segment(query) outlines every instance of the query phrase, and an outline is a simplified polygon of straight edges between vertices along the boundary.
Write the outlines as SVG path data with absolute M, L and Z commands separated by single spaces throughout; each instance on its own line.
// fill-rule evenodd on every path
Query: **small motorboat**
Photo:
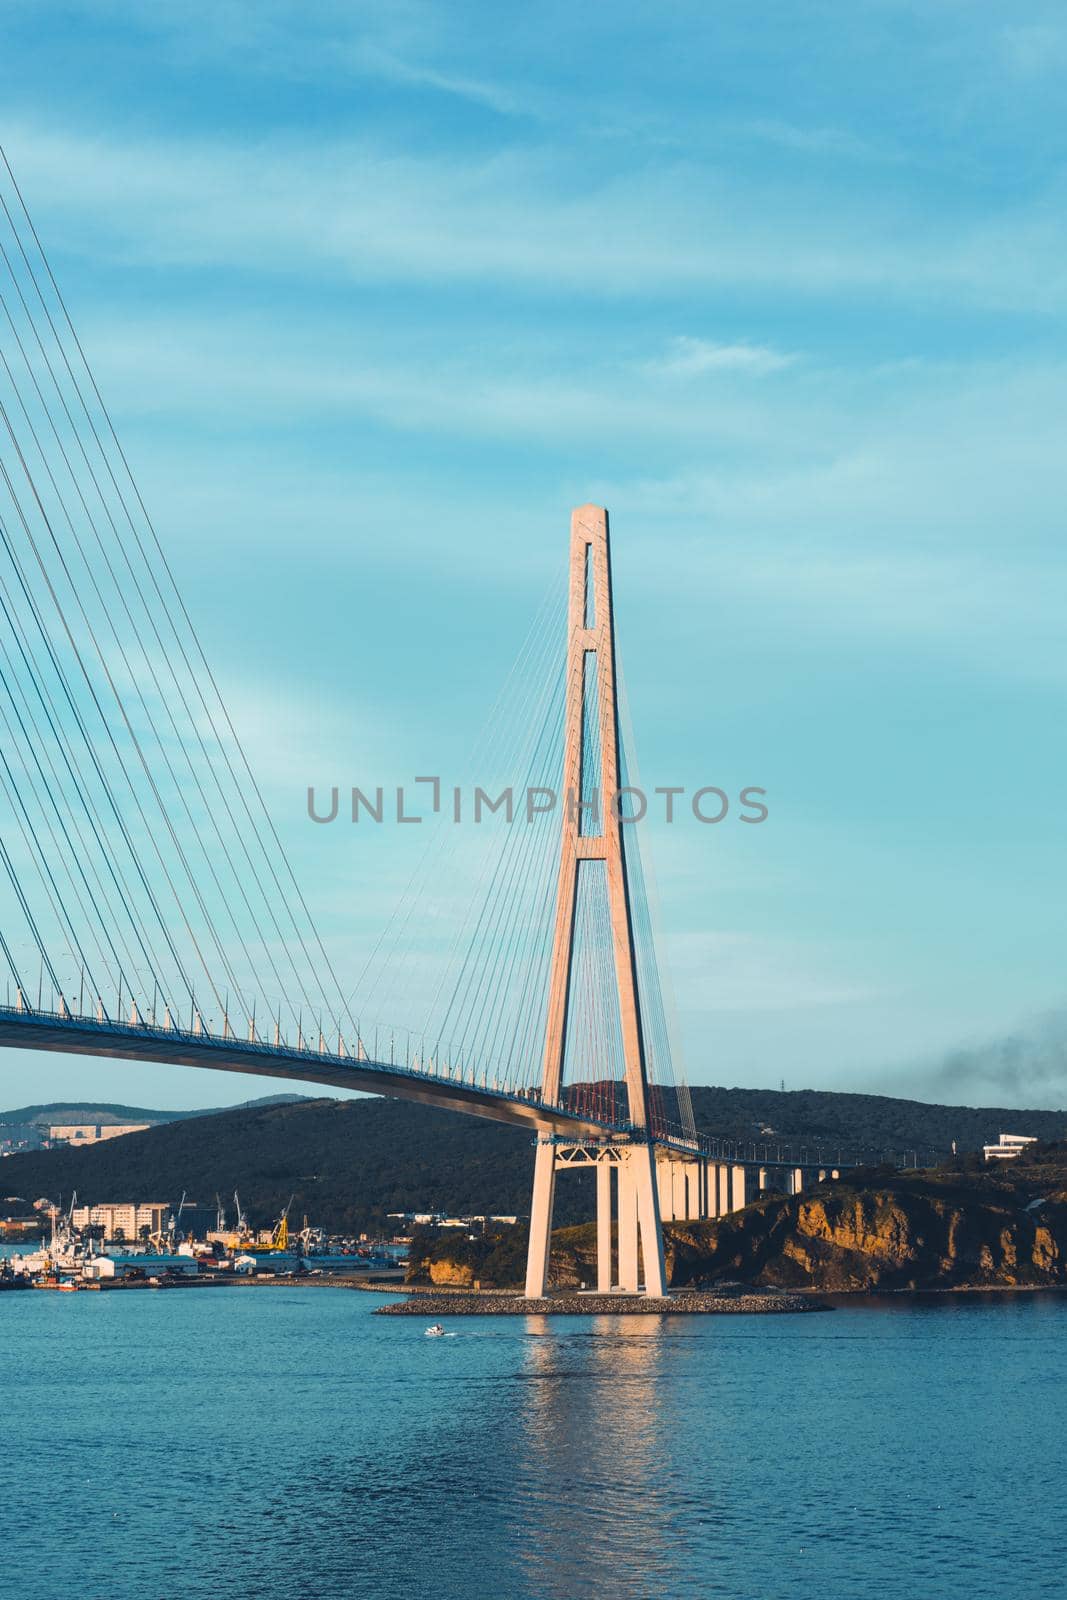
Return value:
M 434 1323 L 424 1331 L 427 1337 L 442 1337 L 446 1335 L 446 1330 L 438 1323 Z

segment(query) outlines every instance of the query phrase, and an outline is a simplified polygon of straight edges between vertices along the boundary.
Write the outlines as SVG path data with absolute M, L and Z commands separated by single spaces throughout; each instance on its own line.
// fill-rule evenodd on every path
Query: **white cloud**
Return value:
M 662 296 L 666 290 L 743 287 L 748 294 L 789 291 L 800 296 L 874 296 L 1017 310 L 1060 311 L 1067 300 L 1067 228 L 1058 194 L 1052 191 L 971 220 L 932 210 L 916 199 L 795 187 L 681 160 L 603 175 L 601 168 L 575 166 L 572 148 L 533 145 L 482 155 L 400 153 L 368 140 L 315 141 L 277 137 L 259 142 L 123 141 L 12 118 L 6 142 L 48 239 L 69 249 L 125 262 L 371 282 L 495 283 L 555 294 Z
M 620 464 L 578 490 L 618 509 L 638 535 L 629 543 L 631 572 L 641 563 L 650 590 L 676 581 L 677 566 L 662 561 L 662 538 L 688 554 L 689 587 L 776 616 L 786 632 L 805 631 L 853 648 L 859 639 L 946 646 L 972 670 L 1036 682 L 1064 681 L 1059 633 L 1067 576 L 1058 548 L 1067 471 L 1056 430 L 1067 400 L 1067 374 L 1053 365 L 995 362 L 856 373 L 821 369 L 810 359 L 772 387 L 665 385 L 609 359 L 581 365 L 581 376 L 568 378 L 530 349 L 514 344 L 503 355 L 489 342 L 475 358 L 450 346 L 393 349 L 357 328 L 348 344 L 297 324 L 290 330 L 182 318 L 163 328 L 149 319 L 91 326 L 86 347 L 100 354 L 104 391 L 141 424 L 146 392 L 169 418 L 211 417 L 214 460 L 191 482 L 151 444 L 155 503 L 181 509 L 178 531 L 226 527 L 228 541 L 283 542 L 312 520 L 321 538 L 348 549 L 353 527 L 374 523 L 408 530 L 359 557 L 380 564 L 409 558 L 416 529 L 427 527 L 426 560 L 481 569 L 477 539 L 439 535 L 472 516 L 468 499 L 453 520 L 442 506 L 427 520 L 416 482 L 404 487 L 301 459 L 224 443 L 233 419 L 268 430 L 321 416 L 358 427 L 364 419 L 414 437 L 585 443 L 598 454 L 627 440 L 669 469 L 648 478 Z M 516 512 L 506 536 L 515 574 L 531 573 L 539 553 L 539 507 Z M 711 352 L 756 349 L 722 344 Z
M 712 373 L 733 373 L 761 377 L 790 365 L 796 357 L 765 346 L 746 343 L 715 343 L 689 336 L 680 336 L 671 340 L 666 354 L 656 362 L 649 363 L 649 371 L 685 378 Z
M 504 115 L 515 115 L 526 109 L 514 93 L 494 83 L 444 71 L 403 58 L 389 50 L 364 44 L 352 53 L 353 63 L 395 84 L 423 87 L 478 104 Z
M 253 8 L 236 0 L 187 0 L 180 6 L 131 7 L 123 0 L 67 0 L 95 23 L 105 11 L 130 35 L 145 38 L 156 58 L 162 50 L 183 67 L 209 65 L 216 71 L 223 64 L 276 81 L 329 83 L 354 79 L 375 80 L 460 98 L 508 116 L 519 110 L 515 93 L 487 80 L 448 68 L 449 57 L 462 57 L 463 34 L 444 24 L 437 7 L 422 0 L 392 0 L 387 8 L 368 0 L 347 0 L 310 7 L 291 0 L 258 0 Z

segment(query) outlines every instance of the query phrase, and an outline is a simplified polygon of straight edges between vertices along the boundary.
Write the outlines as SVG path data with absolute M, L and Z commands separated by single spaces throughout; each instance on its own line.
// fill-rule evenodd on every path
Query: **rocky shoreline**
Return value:
M 402 1315 L 435 1318 L 460 1315 L 587 1315 L 772 1314 L 828 1310 L 833 1308 L 806 1294 L 745 1287 L 724 1286 L 712 1289 L 680 1291 L 663 1298 L 647 1298 L 633 1294 L 560 1291 L 543 1298 L 529 1299 L 518 1293 L 503 1291 L 425 1290 L 376 1309 L 375 1315 Z

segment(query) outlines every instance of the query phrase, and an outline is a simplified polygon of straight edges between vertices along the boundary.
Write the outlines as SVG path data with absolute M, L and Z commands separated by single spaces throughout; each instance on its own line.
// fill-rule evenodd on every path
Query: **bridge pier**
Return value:
M 688 1220 L 688 1183 L 685 1163 L 678 1161 L 672 1161 L 669 1168 L 671 1181 L 671 1200 L 670 1207 L 672 1220 Z M 662 1196 L 661 1198 L 661 1218 L 662 1216 Z
M 661 1221 L 673 1221 L 675 1216 L 673 1201 L 673 1162 L 668 1159 L 656 1163 L 657 1188 L 660 1206 Z
M 674 1171 L 674 1209 L 675 1217 L 680 1220 L 693 1220 L 700 1214 L 694 1206 L 694 1186 L 695 1164 L 691 1162 L 677 1162 Z
M 597 1203 L 597 1291 L 603 1294 L 610 1293 L 613 1281 L 612 1196 L 612 1164 L 605 1158 L 597 1163 L 596 1171 Z
M 545 1294 L 547 1286 L 555 1181 L 555 1146 L 551 1139 L 541 1138 L 536 1147 L 534 1180 L 531 1208 L 530 1231 L 525 1292 L 528 1298 L 539 1298 Z
M 746 1174 L 745 1167 L 741 1164 L 736 1164 L 730 1170 L 730 1211 L 737 1211 L 745 1208 L 746 1201 Z
M 686 1184 L 686 1216 L 688 1220 L 699 1220 L 705 1216 L 706 1163 L 698 1160 L 686 1164 L 685 1170 Z
M 722 1215 L 744 1204 L 744 1168 L 740 1166 L 730 1167 L 696 1156 L 690 1159 L 669 1156 L 656 1162 L 656 1169 L 661 1221 L 694 1221 Z
M 636 1202 L 638 1233 L 643 1270 L 645 1295 L 653 1297 L 663 1297 L 667 1294 L 666 1272 L 658 1198 L 654 1150 L 651 1144 L 641 1144 L 628 1147 L 626 1165 L 631 1170 Z
M 617 1172 L 618 1284 L 623 1291 L 637 1293 L 643 1287 L 646 1295 L 660 1297 L 666 1293 L 666 1273 L 660 1222 L 655 1147 L 650 1143 L 618 1144 L 567 1144 L 548 1135 L 540 1137 L 536 1149 L 525 1293 L 528 1299 L 541 1299 L 548 1291 L 552 1223 L 556 1174 L 562 1168 L 596 1166 L 597 1290 L 605 1294 L 613 1288 L 612 1212 L 612 1168 Z
M 708 1166 L 708 1202 L 706 1214 L 710 1217 L 719 1218 L 744 1208 L 746 1201 L 746 1171 L 743 1164 L 715 1162 Z
M 699 1220 L 706 1216 L 707 1164 L 702 1158 L 687 1159 L 670 1156 L 657 1161 L 656 1172 L 661 1220 L 665 1222 Z
M 692 1169 L 692 1164 L 673 1159 L 668 1159 L 657 1164 L 656 1171 L 659 1195 L 661 1221 L 688 1220 L 693 1214 L 690 1208 L 690 1181 L 689 1174 Z
M 618 1175 L 618 1253 L 619 1287 L 624 1291 L 636 1293 L 639 1285 L 638 1240 L 638 1199 L 634 1175 L 627 1160 L 620 1164 Z

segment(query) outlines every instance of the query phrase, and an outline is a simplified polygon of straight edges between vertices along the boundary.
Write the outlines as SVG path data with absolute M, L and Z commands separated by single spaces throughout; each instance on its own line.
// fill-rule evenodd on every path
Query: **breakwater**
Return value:
M 624 1293 L 561 1292 L 534 1299 L 504 1291 L 424 1290 L 408 1298 L 377 1308 L 377 1315 L 406 1315 L 424 1317 L 487 1315 L 668 1315 L 691 1314 L 763 1314 L 805 1312 L 831 1309 L 822 1302 L 804 1294 L 745 1287 L 724 1286 L 710 1290 L 678 1292 L 659 1299 Z

